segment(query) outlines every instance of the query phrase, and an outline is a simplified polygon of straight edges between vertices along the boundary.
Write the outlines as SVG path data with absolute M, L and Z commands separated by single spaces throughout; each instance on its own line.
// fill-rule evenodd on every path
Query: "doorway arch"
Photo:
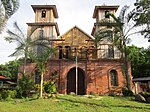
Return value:
M 75 68 L 71 68 L 68 73 L 67 76 L 67 94 L 71 93 L 72 92 L 76 93 L 76 68 L 74 67 Z M 84 71 L 80 68 L 77 69 L 78 73 L 78 77 L 77 81 L 78 79 L 77 83 L 78 81 L 77 88 L 77 94 L 80 95 L 84 95 L 85 93 L 85 75 Z

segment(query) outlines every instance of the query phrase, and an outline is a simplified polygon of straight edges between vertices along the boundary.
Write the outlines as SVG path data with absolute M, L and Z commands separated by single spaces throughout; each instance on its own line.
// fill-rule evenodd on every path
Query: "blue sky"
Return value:
M 61 35 L 67 31 L 71 28 L 76 25 L 77 26 L 90 35 L 92 30 L 93 25 L 95 21 L 92 17 L 95 5 L 104 5 L 102 4 L 108 5 L 120 5 L 120 7 L 117 12 L 117 15 L 121 9 L 124 5 L 130 5 L 131 9 L 132 8 L 134 3 L 136 0 L 20 0 L 20 7 L 18 11 L 10 18 L 5 29 L 5 30 L 9 29 L 13 30 L 13 22 L 17 21 L 17 22 L 23 31 L 26 33 L 27 25 L 26 23 L 33 22 L 34 22 L 34 13 L 31 7 L 31 5 L 56 5 L 59 17 L 55 22 L 59 23 L 58 24 L 59 30 Z M 16 43 L 12 43 L 10 44 L 4 40 L 3 36 L 7 35 L 6 34 L 4 31 L 4 33 L 0 35 L 0 64 L 4 64 L 4 63 L 14 59 L 17 57 L 12 58 L 8 57 L 14 50 L 16 46 Z M 149 43 L 148 44 L 147 39 L 142 38 L 144 37 L 139 38 L 140 36 L 141 35 L 137 35 L 130 38 L 132 39 L 131 44 L 133 44 L 140 47 L 148 47 Z

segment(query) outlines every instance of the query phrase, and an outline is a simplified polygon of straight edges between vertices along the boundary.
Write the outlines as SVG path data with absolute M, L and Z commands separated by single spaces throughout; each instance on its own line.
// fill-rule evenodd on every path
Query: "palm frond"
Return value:
M 24 51 L 24 47 L 25 46 L 21 45 L 15 49 L 15 53 L 14 51 L 11 55 L 8 56 L 10 57 L 19 56 L 25 54 L 23 53 Z
M 19 27 L 17 23 L 18 22 L 14 22 L 14 24 L 13 24 L 16 29 L 17 32 L 18 30 L 21 38 L 22 36 L 21 40 L 23 37 L 25 41 L 25 36 L 21 29 Z
M 112 40 L 112 30 L 107 30 L 103 29 L 105 30 L 100 30 L 96 32 L 95 39 L 95 43 L 94 41 L 96 48 L 97 46 L 97 44 L 104 39 L 106 39 L 106 38 L 110 40 Z
M 119 17 L 120 18 L 120 22 L 123 23 L 124 23 L 125 19 L 124 21 L 126 12 L 129 8 L 129 6 L 125 5 L 121 10 Z
M 5 16 L 3 12 L 3 10 L 0 6 L 0 34 L 1 34 L 3 30 L 6 25 L 7 19 L 6 20 Z
M 128 22 L 133 19 L 133 18 L 135 15 L 136 13 L 134 8 L 133 10 L 128 13 L 126 19 L 127 19 L 127 23 Z
M 18 10 L 20 5 L 19 0 L 12 0 L 13 9 L 13 13 L 14 13 Z
M 32 35 L 35 31 L 36 30 L 39 28 L 41 28 L 41 26 L 32 26 L 27 35 L 27 37 L 31 37 Z
M 110 13 L 107 14 L 112 17 L 114 20 L 116 24 L 117 25 L 113 26 L 117 28 L 115 29 L 122 30 L 123 23 L 120 18 L 115 16 L 114 14 Z
M 7 33 L 11 36 L 9 37 L 5 37 L 5 40 L 11 42 L 9 43 L 14 42 L 16 42 L 14 41 L 21 43 L 23 43 L 24 42 L 21 36 L 9 30 L 7 30 Z
M 11 17 L 17 10 L 19 7 L 19 1 L 17 0 L 1 0 L 1 2 L 5 11 L 5 18 L 7 19 Z
M 40 46 L 49 47 L 50 43 L 50 39 L 44 37 L 42 38 L 38 38 L 34 40 L 31 41 L 31 45 L 33 46 L 37 45 Z

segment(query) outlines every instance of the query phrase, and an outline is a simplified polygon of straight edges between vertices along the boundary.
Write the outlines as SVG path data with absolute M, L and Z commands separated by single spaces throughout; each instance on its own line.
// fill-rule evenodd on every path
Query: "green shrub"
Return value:
M 17 92 L 16 90 L 7 90 L 8 97 L 12 98 L 16 98 Z
M 18 95 L 16 96 L 21 97 L 26 97 L 30 95 L 30 91 L 34 88 L 33 84 L 34 84 L 31 78 L 24 76 L 23 75 L 22 79 L 19 80 L 19 85 L 17 89 L 17 93 Z
M 0 92 L 2 99 L 6 99 L 8 97 L 7 90 L 3 90 L 5 89 L 1 90 Z
M 34 86 L 34 90 L 37 92 L 40 92 L 40 84 L 35 84 Z
M 122 88 L 122 92 L 123 96 L 133 96 L 135 94 L 130 90 L 129 90 L 126 88 Z
M 0 99 L 5 99 L 12 98 L 16 98 L 17 92 L 16 90 L 1 90 L 0 93 Z
M 44 82 L 44 91 L 47 93 L 51 93 L 49 94 L 56 93 L 56 84 L 52 81 L 48 82 Z

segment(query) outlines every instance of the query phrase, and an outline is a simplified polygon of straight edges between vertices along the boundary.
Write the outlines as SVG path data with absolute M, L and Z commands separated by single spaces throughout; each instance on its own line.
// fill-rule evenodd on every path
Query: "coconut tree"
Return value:
M 0 34 L 4 28 L 6 24 L 6 23 L 11 16 L 18 10 L 19 6 L 19 0 L 1 0 L 0 3 Z
M 41 45 L 40 47 L 43 49 L 42 52 L 39 53 L 35 52 L 31 51 L 33 52 L 30 52 L 30 55 L 29 55 L 31 59 L 35 62 L 39 71 L 41 75 L 39 76 L 41 76 L 40 87 L 40 96 L 42 99 L 42 95 L 43 91 L 42 92 L 43 84 L 43 78 L 45 73 L 47 69 L 46 68 L 48 60 L 55 54 L 55 49 L 53 49 L 49 47 L 45 48 L 44 46 L 44 49 Z
M 150 41 L 150 0 L 137 0 L 137 2 L 135 4 L 135 14 L 133 19 L 136 23 L 138 26 L 142 26 L 142 30 L 143 29 L 141 33 L 143 36 L 144 34 L 144 37 L 148 39 L 149 43 Z
M 124 6 L 121 11 L 119 17 L 116 17 L 114 14 L 108 13 L 109 17 L 110 15 L 114 20 L 115 24 L 113 25 L 114 29 L 112 30 L 105 30 L 99 31 L 96 33 L 95 40 L 96 40 L 95 42 L 96 44 L 104 38 L 106 38 L 112 40 L 112 43 L 122 52 L 122 56 L 124 64 L 123 69 L 125 71 L 123 71 L 126 77 L 127 87 L 130 91 L 131 90 L 130 83 L 130 76 L 128 70 L 128 59 L 126 47 L 130 39 L 130 36 L 134 34 L 140 33 L 142 31 L 136 31 L 138 30 L 137 28 L 135 32 L 134 29 L 136 28 L 136 24 L 132 21 L 132 19 L 134 15 L 134 11 L 132 11 L 128 13 L 127 12 L 128 8 L 129 10 L 129 6 Z
M 24 61 L 23 66 L 23 74 L 25 74 L 26 70 L 25 72 L 25 68 L 27 61 L 28 55 L 30 51 L 33 47 L 38 45 L 45 46 L 47 45 L 48 40 L 45 39 L 45 41 L 42 41 L 40 40 L 45 38 L 38 38 L 33 40 L 31 37 L 35 30 L 38 30 L 36 29 L 40 28 L 40 26 L 36 26 L 32 27 L 30 31 L 29 31 L 27 35 L 25 35 L 21 29 L 19 27 L 16 21 L 14 24 L 15 32 L 10 30 L 9 30 L 6 32 L 10 35 L 7 37 L 5 37 L 5 40 L 11 43 L 14 42 L 18 43 L 18 45 L 15 49 L 15 53 L 14 51 L 10 56 L 23 56 Z

